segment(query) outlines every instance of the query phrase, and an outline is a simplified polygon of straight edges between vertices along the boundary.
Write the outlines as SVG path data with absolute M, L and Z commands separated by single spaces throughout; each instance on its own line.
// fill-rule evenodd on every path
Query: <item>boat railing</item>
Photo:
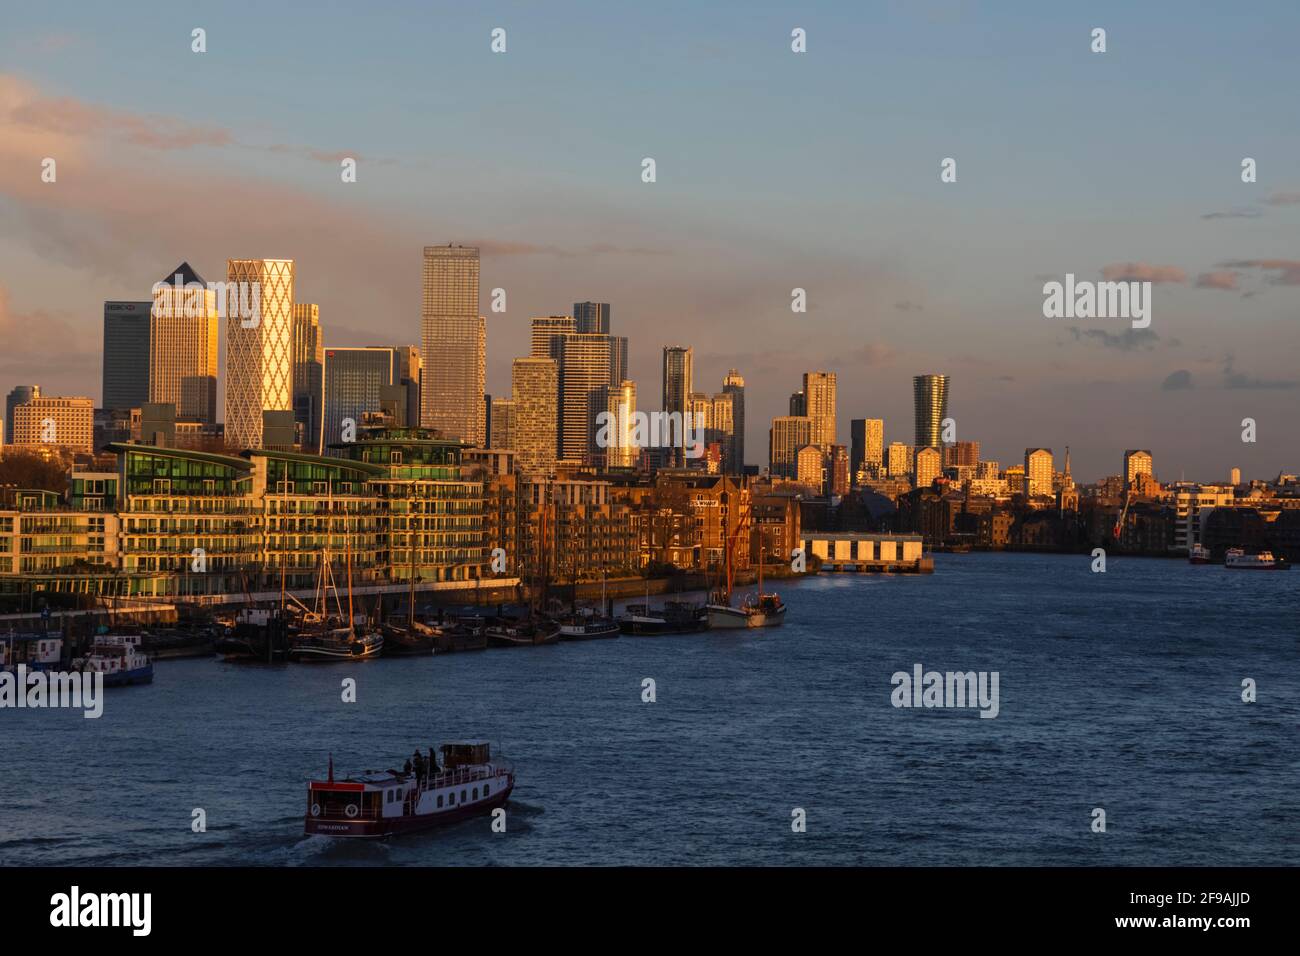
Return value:
M 480 781 L 508 775 L 509 771 L 505 768 L 498 765 L 479 766 L 459 768 L 451 771 L 444 771 L 430 777 L 426 777 L 424 789 L 430 789 Z

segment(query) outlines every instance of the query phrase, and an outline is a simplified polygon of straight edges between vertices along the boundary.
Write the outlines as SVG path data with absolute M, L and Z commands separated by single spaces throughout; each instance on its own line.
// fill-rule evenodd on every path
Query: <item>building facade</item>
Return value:
M 226 443 L 234 448 L 255 449 L 262 447 L 264 435 L 264 413 L 284 411 L 292 415 L 292 338 L 295 264 L 290 259 L 232 259 L 227 261 L 227 283 L 244 283 L 246 288 L 257 288 L 258 315 L 243 317 L 229 290 L 226 295 L 226 322 L 227 332 L 224 418 Z
M 424 246 L 421 353 L 424 365 L 421 387 L 421 426 L 438 430 L 445 437 L 482 445 L 485 437 L 486 320 L 478 313 L 480 254 L 476 247 L 450 246 Z

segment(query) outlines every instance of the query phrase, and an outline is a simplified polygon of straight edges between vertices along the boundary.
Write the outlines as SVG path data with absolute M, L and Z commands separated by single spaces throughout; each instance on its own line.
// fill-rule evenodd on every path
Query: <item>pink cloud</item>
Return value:
M 1224 270 L 1201 273 L 1197 278 L 1195 284 L 1196 288 L 1203 288 L 1225 290 L 1237 290 L 1237 272 Z
M 1240 269 L 1257 269 L 1279 273 L 1270 279 L 1271 283 L 1283 285 L 1300 285 L 1300 260 L 1270 259 L 1255 259 L 1251 260 L 1238 260 L 1221 263 L 1219 268 Z
M 1180 268 L 1173 266 L 1159 266 L 1141 262 L 1106 265 L 1101 271 L 1104 278 L 1110 281 L 1148 281 L 1155 284 L 1164 283 L 1181 283 L 1186 281 L 1186 273 Z

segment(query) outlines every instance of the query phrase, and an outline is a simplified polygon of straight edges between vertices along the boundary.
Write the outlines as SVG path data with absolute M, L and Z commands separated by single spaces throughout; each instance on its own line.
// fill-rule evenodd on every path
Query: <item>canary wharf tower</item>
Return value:
M 486 351 L 486 322 L 478 312 L 480 262 L 478 248 L 449 245 L 423 247 L 422 343 L 423 377 L 421 388 L 421 426 L 439 429 L 444 436 L 482 445 L 487 435 L 484 402 Z
M 914 376 L 914 396 L 915 448 L 936 447 L 941 446 L 942 423 L 948 414 L 948 391 L 949 379 L 947 375 L 928 374 Z
M 227 292 L 225 304 L 227 331 L 225 414 L 225 438 L 228 445 L 243 449 L 257 449 L 263 447 L 263 411 L 292 411 L 292 320 L 294 289 L 294 261 L 273 259 L 232 259 L 227 261 Z M 250 315 L 242 315 L 241 306 L 251 306 L 254 287 L 257 291 L 257 310 L 249 309 Z

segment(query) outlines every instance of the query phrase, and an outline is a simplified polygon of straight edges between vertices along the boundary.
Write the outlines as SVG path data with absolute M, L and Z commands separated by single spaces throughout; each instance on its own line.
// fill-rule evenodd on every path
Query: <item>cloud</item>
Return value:
M 75 331 L 62 314 L 40 309 L 28 312 L 18 312 L 11 307 L 7 288 L 0 283 L 0 341 L 5 345 L 0 351 L 0 378 L 6 381 L 38 384 L 54 375 L 81 381 L 96 381 L 99 370 L 98 343 Z M 80 394 L 90 395 L 89 391 L 83 390 Z M 58 343 L 52 350 L 50 343 Z
M 1235 370 L 1235 356 L 1230 353 L 1224 359 L 1222 369 L 1224 388 L 1238 390 L 1287 390 L 1295 388 L 1300 384 L 1293 380 L 1267 380 L 1253 377 Z
M 1272 194 L 1263 201 L 1268 205 L 1273 206 L 1295 205 L 1300 204 L 1300 192 L 1278 192 Z
M 899 311 L 905 312 L 909 312 L 914 310 L 923 312 L 923 308 L 920 304 L 905 300 L 894 303 L 894 308 Z
M 1201 215 L 1200 219 L 1207 220 L 1241 218 L 1258 218 L 1263 215 L 1262 211 L 1256 208 L 1250 207 L 1242 207 L 1225 212 L 1214 212 Z
M 1196 288 L 1203 288 L 1225 290 L 1237 290 L 1237 272 L 1223 270 L 1201 273 L 1197 278 L 1195 284 Z
M 1169 374 L 1162 383 L 1161 389 L 1167 391 L 1173 391 L 1186 390 L 1194 388 L 1190 371 L 1184 369 L 1180 369 Z
M 1109 281 L 1148 281 L 1155 284 L 1164 283 L 1181 283 L 1186 281 L 1186 275 L 1183 269 L 1172 266 L 1158 266 L 1140 262 L 1106 265 L 1101 271 L 1104 278 Z
M 1092 340 L 1100 343 L 1103 347 L 1117 349 L 1123 351 L 1135 351 L 1141 349 L 1153 349 L 1160 336 L 1148 329 L 1137 329 L 1129 328 L 1118 334 L 1108 332 L 1102 329 L 1081 329 L 1072 326 L 1067 329 L 1076 341 Z
M 897 351 L 891 346 L 881 343 L 869 343 L 858 347 L 850 352 L 822 362 L 823 365 L 828 365 L 849 363 L 871 367 L 878 367 L 891 364 L 897 355 Z
M 1217 267 L 1223 269 L 1259 269 L 1265 271 L 1277 272 L 1277 275 L 1270 277 L 1269 283 L 1280 285 L 1300 285 L 1300 260 L 1270 259 L 1253 259 L 1251 260 L 1237 260 L 1220 263 Z

